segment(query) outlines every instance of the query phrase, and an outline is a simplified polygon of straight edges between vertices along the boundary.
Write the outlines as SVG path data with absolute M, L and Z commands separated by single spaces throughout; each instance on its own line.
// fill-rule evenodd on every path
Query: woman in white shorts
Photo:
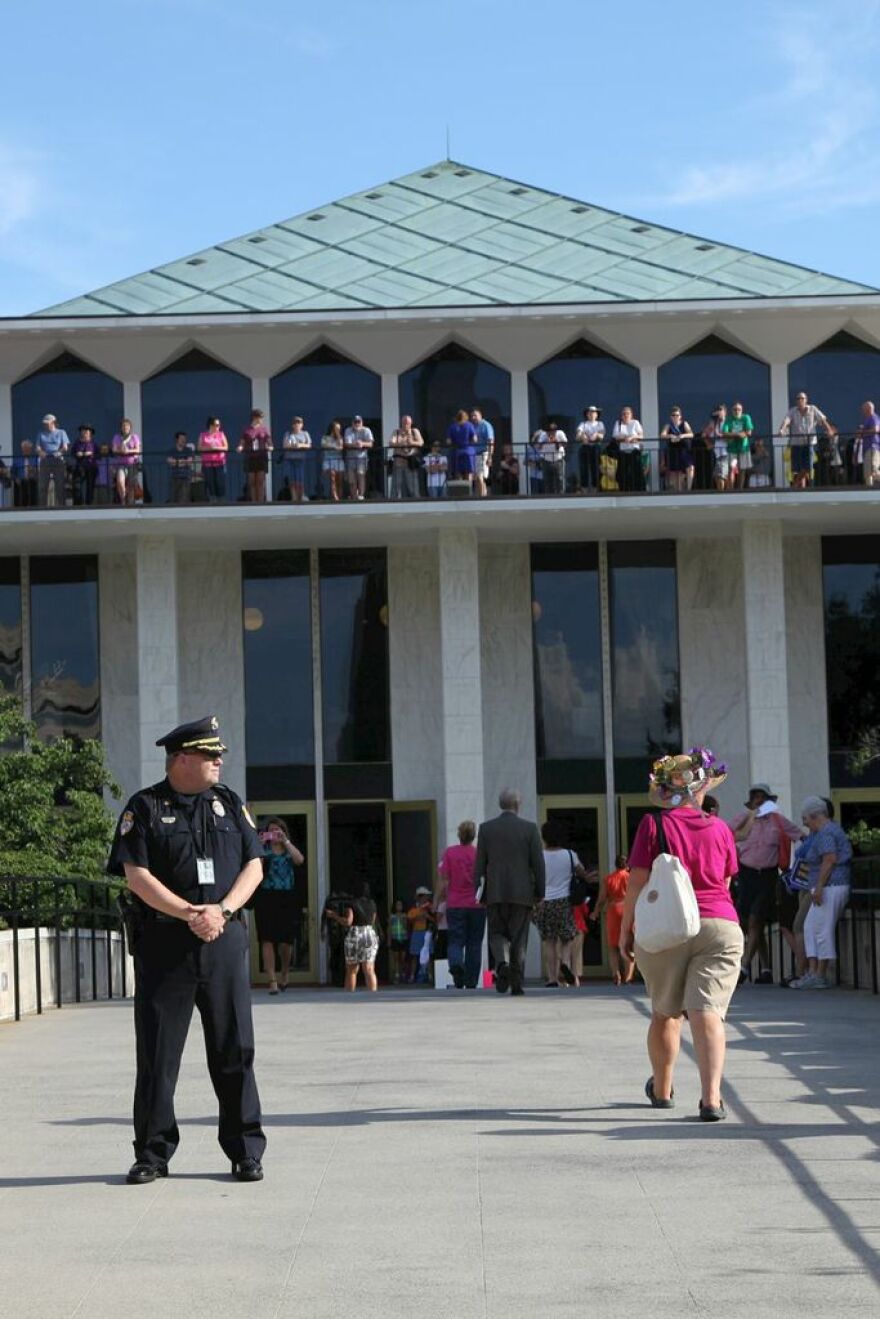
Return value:
M 807 867 L 810 901 L 803 924 L 803 936 L 808 968 L 805 975 L 791 982 L 789 987 L 796 989 L 825 989 L 830 987 L 829 969 L 835 965 L 837 956 L 835 935 L 837 923 L 850 897 L 852 845 L 840 825 L 830 818 L 830 807 L 825 798 L 813 796 L 804 800 L 801 810 L 803 823 L 810 831 L 811 836 L 802 857 L 803 864 Z

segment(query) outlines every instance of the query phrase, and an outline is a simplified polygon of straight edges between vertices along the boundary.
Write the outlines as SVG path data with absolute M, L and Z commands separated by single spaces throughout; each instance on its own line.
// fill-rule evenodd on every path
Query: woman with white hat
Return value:
M 743 937 L 729 889 L 738 865 L 732 832 L 720 818 L 703 812 L 704 795 L 725 780 L 726 770 L 707 748 L 696 747 L 685 753 L 655 760 L 649 782 L 651 803 L 662 811 L 662 833 L 656 812 L 643 816 L 629 858 L 630 874 L 619 947 L 628 957 L 633 953 L 651 995 L 652 1015 L 647 1046 L 653 1070 L 644 1089 L 653 1107 L 674 1108 L 673 1070 L 679 1050 L 682 1016 L 689 1019 L 701 1080 L 700 1120 L 715 1122 L 727 1117 L 720 1091 L 726 1047 L 724 1020 L 739 976 Z M 648 882 L 653 862 L 662 850 L 680 859 L 690 879 L 699 912 L 700 926 L 696 935 L 662 952 L 649 952 L 639 946 L 635 911 L 637 898 Z

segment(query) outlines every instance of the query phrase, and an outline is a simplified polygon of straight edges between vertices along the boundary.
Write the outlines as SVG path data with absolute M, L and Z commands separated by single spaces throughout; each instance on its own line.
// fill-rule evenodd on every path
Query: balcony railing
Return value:
M 129 466 L 110 456 L 91 466 L 73 460 L 0 457 L 0 507 L 4 509 L 89 507 L 96 510 L 119 507 L 233 505 L 257 502 L 348 502 L 477 498 L 526 499 L 557 497 L 587 498 L 645 495 L 676 498 L 711 493 L 738 495 L 763 492 L 880 489 L 880 453 L 853 456 L 855 436 L 840 436 L 833 450 L 821 443 L 793 444 L 778 437 L 753 443 L 745 461 L 696 444 L 689 457 L 671 452 L 663 439 L 644 439 L 639 450 L 627 452 L 612 444 L 587 448 L 571 444 L 563 451 L 537 450 L 531 445 L 497 446 L 490 461 L 446 447 L 403 453 L 398 449 L 378 447 L 362 451 L 362 475 L 354 457 L 316 448 L 292 454 L 276 450 L 268 455 L 265 475 L 248 473 L 248 458 L 232 451 L 223 467 L 209 466 L 199 454 L 182 467 L 163 455 L 148 455 Z

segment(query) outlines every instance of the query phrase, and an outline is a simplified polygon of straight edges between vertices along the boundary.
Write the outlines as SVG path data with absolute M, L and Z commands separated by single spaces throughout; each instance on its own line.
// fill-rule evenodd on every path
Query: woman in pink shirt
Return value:
M 132 421 L 124 417 L 120 423 L 120 430 L 112 439 L 112 451 L 114 458 L 116 492 L 119 503 L 130 505 L 143 500 L 143 490 L 140 478 L 142 449 L 140 436 L 133 432 Z
M 697 748 L 681 755 L 663 757 L 655 762 L 650 777 L 650 799 L 663 813 L 662 822 L 668 850 L 681 861 L 690 877 L 701 920 L 699 934 L 674 948 L 652 954 L 639 947 L 635 902 L 647 883 L 653 861 L 660 851 L 657 822 L 654 813 L 642 817 L 629 858 L 630 871 L 620 938 L 621 952 L 634 956 L 651 995 L 652 1017 L 648 1035 L 648 1049 L 653 1071 L 644 1089 L 653 1107 L 674 1108 L 673 1069 L 679 1051 L 682 1016 L 689 1020 L 702 1086 L 698 1117 L 705 1121 L 719 1121 L 727 1116 L 720 1091 L 726 1046 L 724 1021 L 739 975 L 744 940 L 730 892 L 731 878 L 737 873 L 738 863 L 732 831 L 721 819 L 702 810 L 705 794 L 725 780 L 726 770 L 707 748 Z
M 225 470 L 229 445 L 227 438 L 221 427 L 221 420 L 217 417 L 208 417 L 206 424 L 206 429 L 199 435 L 198 446 L 204 478 L 206 496 L 211 500 L 219 500 L 225 498 L 226 493 Z
M 486 922 L 486 910 L 477 902 L 474 879 L 476 852 L 474 844 L 476 826 L 473 821 L 463 821 L 458 828 L 459 844 L 448 847 L 444 852 L 437 869 L 441 882 L 435 895 L 435 908 L 439 901 L 446 900 L 447 940 L 449 971 L 456 988 L 477 988 L 482 960 L 482 948 Z

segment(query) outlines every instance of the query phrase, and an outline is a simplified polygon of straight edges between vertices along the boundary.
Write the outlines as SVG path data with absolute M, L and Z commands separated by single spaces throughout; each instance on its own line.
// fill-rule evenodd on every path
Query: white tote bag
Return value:
M 659 812 L 655 817 L 660 851 L 653 862 L 648 882 L 639 895 L 635 906 L 634 919 L 636 944 L 648 953 L 661 953 L 685 943 L 699 932 L 701 920 L 698 907 L 690 877 L 680 859 L 670 853 Z

